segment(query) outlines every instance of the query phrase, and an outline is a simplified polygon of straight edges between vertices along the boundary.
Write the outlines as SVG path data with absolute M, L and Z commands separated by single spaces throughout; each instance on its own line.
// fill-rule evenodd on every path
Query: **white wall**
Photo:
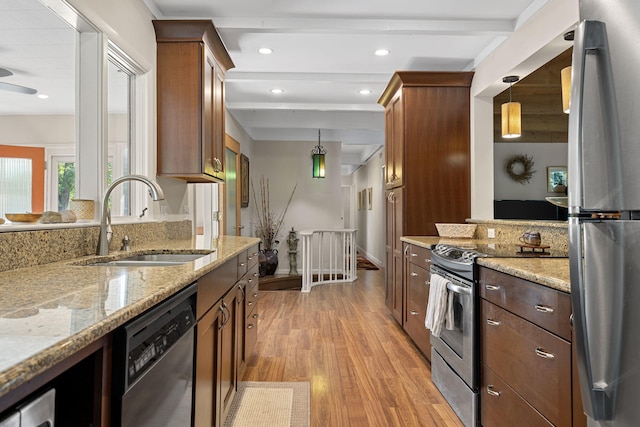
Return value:
M 315 144 L 314 142 L 303 143 L 296 141 L 281 142 L 277 141 L 257 141 L 253 144 L 250 162 L 250 177 L 256 192 L 256 196 L 260 199 L 260 177 L 269 178 L 271 210 L 277 214 L 281 212 L 292 191 L 293 187 L 297 182 L 297 188 L 277 238 L 281 243 L 277 247 L 279 251 L 279 265 L 277 274 L 289 272 L 288 247 L 285 241 L 292 227 L 297 231 L 308 229 L 342 229 L 340 197 L 341 192 L 340 143 L 323 141 L 322 144 L 327 151 L 326 160 L 326 179 L 313 179 L 311 175 L 311 151 Z M 253 206 L 250 210 L 253 224 L 256 220 L 256 213 Z M 301 245 L 298 245 L 298 258 L 301 259 Z M 253 193 L 250 193 L 250 203 L 255 203 Z
M 240 143 L 240 152 L 249 158 L 249 171 L 250 179 L 253 175 L 253 161 L 252 163 L 254 141 L 250 136 L 239 124 L 232 115 L 227 112 L 225 120 L 226 133 Z M 241 225 L 245 227 L 241 230 L 241 236 L 253 236 L 253 231 L 251 221 L 251 216 L 254 209 L 252 197 L 250 193 L 248 208 L 241 208 L 240 217 Z
M 471 89 L 471 145 L 472 158 L 471 163 L 472 203 L 471 214 L 474 219 L 493 219 L 494 186 L 493 131 L 493 97 L 506 88 L 501 78 L 508 75 L 517 75 L 523 78 L 568 48 L 570 44 L 563 39 L 563 34 L 574 27 L 578 21 L 578 0 L 549 0 L 532 18 L 519 28 L 504 42 L 476 66 L 475 73 Z
M 367 188 L 372 188 L 372 208 L 370 211 L 366 205 L 364 209 L 357 211 L 357 241 L 358 249 L 370 260 L 379 265 L 384 265 L 385 255 L 385 203 L 384 184 L 382 174 L 384 162 L 384 148 L 376 153 L 361 167 L 354 173 L 352 181 L 357 192 Z
M 547 166 L 566 166 L 568 154 L 566 143 L 495 143 L 494 148 L 494 159 L 495 167 L 494 174 L 495 200 L 544 200 L 545 197 L 557 194 L 547 192 Z M 536 171 L 528 183 L 521 184 L 511 179 L 506 172 L 504 165 L 511 156 L 519 154 L 526 155 L 533 158 L 534 164 L 532 169 Z

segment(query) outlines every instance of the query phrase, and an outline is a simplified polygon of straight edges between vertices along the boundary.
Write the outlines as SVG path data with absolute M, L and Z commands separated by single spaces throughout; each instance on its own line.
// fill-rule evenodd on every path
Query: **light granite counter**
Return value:
M 569 259 L 564 258 L 524 257 L 502 258 L 504 257 L 496 258 L 489 257 L 476 259 L 478 264 L 492 269 L 556 289 L 568 293 L 570 292 Z M 481 243 L 486 244 L 488 240 L 468 239 L 451 239 L 441 238 L 437 236 L 404 236 L 400 240 L 426 248 L 430 248 L 432 244 L 443 243 L 450 244 L 463 248 L 467 247 L 472 249 L 475 244 Z
M 193 239 L 152 242 L 136 247 L 134 251 L 112 253 L 112 258 L 162 251 L 208 254 L 198 260 L 175 266 L 129 267 L 81 265 L 96 260 L 94 255 L 31 267 L 11 270 L 0 273 L 0 397 L 18 387 L 88 345 L 98 340 L 129 320 L 169 297 L 214 269 L 259 242 L 258 238 L 225 236 L 214 243 L 202 244 Z

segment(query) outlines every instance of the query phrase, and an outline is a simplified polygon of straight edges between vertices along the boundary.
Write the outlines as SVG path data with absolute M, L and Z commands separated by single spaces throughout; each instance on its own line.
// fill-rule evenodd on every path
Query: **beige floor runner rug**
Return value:
M 229 414 L 225 423 L 225 427 L 308 427 L 310 423 L 310 390 L 308 382 L 239 382 L 238 391 L 233 401 Z

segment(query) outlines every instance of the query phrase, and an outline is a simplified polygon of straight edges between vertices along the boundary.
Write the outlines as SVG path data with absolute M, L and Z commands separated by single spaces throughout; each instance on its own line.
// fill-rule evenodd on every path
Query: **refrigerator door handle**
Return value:
M 570 267 L 571 285 L 572 321 L 577 358 L 584 412 L 593 419 L 598 421 L 613 420 L 617 391 L 617 374 L 614 374 L 615 380 L 609 382 L 605 381 L 594 381 L 593 361 L 590 354 L 589 331 L 587 327 L 586 286 L 588 285 L 585 278 L 582 232 L 582 226 L 580 220 L 573 216 L 569 220 Z M 611 348 L 608 355 L 608 363 L 619 364 L 619 349 Z M 621 334 L 621 328 L 614 330 L 610 334 Z M 614 339 L 614 343 L 619 343 L 619 339 Z M 616 367 L 612 371 L 617 372 Z
M 607 170 L 613 175 L 614 182 L 610 187 L 620 189 L 623 183 L 621 172 L 620 137 L 618 126 L 618 116 L 611 60 L 605 23 L 593 20 L 585 20 L 576 28 L 572 62 L 571 107 L 569 119 L 568 179 L 569 197 L 569 213 L 580 214 L 580 208 L 585 206 L 583 158 L 584 150 L 583 131 L 585 123 L 584 118 L 584 89 L 587 55 L 591 55 L 597 60 L 598 80 L 599 88 L 603 96 L 600 111 L 606 125 L 606 133 L 604 137 L 609 150 Z M 622 207 L 621 193 L 609 193 L 611 207 Z

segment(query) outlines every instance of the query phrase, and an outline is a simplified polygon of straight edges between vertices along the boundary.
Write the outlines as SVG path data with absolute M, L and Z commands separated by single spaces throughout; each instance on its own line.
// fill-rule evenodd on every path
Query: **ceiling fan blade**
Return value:
M 13 75 L 13 73 L 9 70 L 4 68 L 0 68 L 0 77 L 5 77 Z
M 25 94 L 32 95 L 37 93 L 37 90 L 28 87 L 2 82 L 0 82 L 0 90 L 4 90 Z

